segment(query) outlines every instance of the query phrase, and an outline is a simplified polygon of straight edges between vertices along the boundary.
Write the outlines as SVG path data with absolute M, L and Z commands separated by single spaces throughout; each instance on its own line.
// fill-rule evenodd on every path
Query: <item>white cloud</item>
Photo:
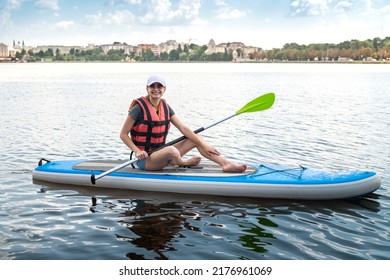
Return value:
M 219 11 L 217 16 L 216 17 L 220 19 L 234 19 L 245 18 L 247 14 L 246 13 L 245 11 L 241 11 L 237 9 L 228 8 L 224 8 Z
M 200 18 L 197 18 L 193 20 L 192 19 L 191 24 L 193 26 L 204 26 L 208 24 L 208 21 Z
M 21 4 L 21 0 L 8 0 L 7 4 L 7 8 L 12 9 L 17 9 L 19 8 Z
M 160 23 L 158 24 L 164 23 L 183 22 L 187 22 L 195 19 L 199 16 L 199 12 L 201 7 L 201 0 L 182 0 L 174 7 L 172 7 L 172 2 L 169 0 L 150 0 L 147 13 L 143 16 L 140 17 L 142 23 L 149 24 Z
M 132 4 L 136 4 L 140 5 L 142 2 L 142 0 L 126 0 L 127 3 Z
M 142 0 L 109 0 L 109 5 L 114 6 L 112 5 L 123 4 L 135 4 L 139 5 L 142 4 Z
M 113 13 L 109 13 L 108 16 L 108 20 L 111 24 L 120 25 L 127 25 L 133 23 L 133 22 L 135 18 L 134 14 L 131 11 L 125 10 L 121 11 L 116 11 Z
M 58 10 L 59 8 L 58 0 L 39 0 L 35 3 L 35 7 L 36 6 L 39 8 L 45 9 Z
M 201 5 L 201 1 L 199 0 L 182 0 L 180 3 L 179 9 L 182 11 L 183 15 L 186 19 L 193 19 L 199 16 Z
M 226 2 L 223 0 L 214 0 L 215 5 L 218 6 L 227 6 Z
M 73 21 L 62 21 L 58 22 L 54 25 L 55 27 L 60 29 L 67 30 L 71 27 L 75 25 L 75 22 Z
M 333 1 L 331 0 L 295 0 L 290 3 L 291 14 L 293 16 L 315 16 L 322 15 L 328 12 L 329 10 L 329 4 Z
M 365 15 L 382 14 L 383 16 L 387 15 L 381 11 L 386 10 L 387 6 L 380 8 L 373 8 L 373 0 L 292 0 L 290 6 L 290 16 L 319 16 L 337 14 L 354 14 Z
M 103 13 L 100 11 L 98 11 L 94 14 L 86 14 L 85 16 L 87 24 L 94 25 L 98 25 L 103 23 Z
M 330 31 L 329 25 L 335 25 L 332 31 L 332 37 L 328 31 L 328 36 L 333 38 L 345 36 L 346 39 L 351 38 L 361 38 L 359 39 L 369 38 L 371 34 L 376 34 L 373 36 L 385 36 L 389 33 L 390 8 L 390 4 L 384 5 L 374 5 L 374 0 L 293 0 L 290 5 L 291 16 L 311 16 L 313 17 L 318 16 L 317 22 L 324 17 L 328 17 L 326 27 L 323 31 L 319 31 L 315 34 L 323 34 L 326 30 Z M 348 33 L 348 38 L 344 35 Z
M 336 4 L 335 8 L 336 12 L 341 13 L 347 12 L 351 10 L 353 8 L 353 4 L 349 1 L 340 1 L 340 2 Z
M 8 0 L 6 4 L 3 7 L 3 9 L 0 5 L 0 28 L 4 28 L 7 26 L 8 26 L 12 25 L 11 16 L 12 10 L 15 10 L 20 8 L 21 4 L 21 0 Z
M 235 19 L 244 18 L 247 16 L 247 12 L 245 11 L 240 10 L 229 5 L 223 0 L 215 0 L 214 2 L 217 7 L 220 7 L 216 10 L 217 16 L 216 14 L 216 18 L 221 19 Z
M 11 15 L 9 11 L 1 11 L 0 14 L 0 28 L 4 28 L 9 25 L 10 21 Z
M 386 6 L 381 8 L 380 11 L 384 14 L 388 16 L 390 15 L 390 5 L 388 5 Z
M 90 15 L 86 15 L 87 23 L 93 25 L 118 25 L 116 26 L 125 25 L 129 25 L 133 23 L 135 18 L 134 14 L 130 11 L 126 10 L 121 10 L 119 11 L 111 12 L 107 14 L 103 14 L 100 10 L 96 14 Z

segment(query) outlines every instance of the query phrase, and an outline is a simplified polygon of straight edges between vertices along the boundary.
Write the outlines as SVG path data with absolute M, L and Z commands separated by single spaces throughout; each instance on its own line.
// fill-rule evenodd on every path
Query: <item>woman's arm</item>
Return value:
M 130 132 L 135 123 L 135 120 L 129 115 L 128 115 L 124 123 L 120 133 L 120 137 L 121 139 L 126 145 L 128 147 L 133 151 L 138 159 L 142 160 L 148 157 L 147 153 L 145 151 L 141 151 L 134 143 L 131 139 L 129 135 Z

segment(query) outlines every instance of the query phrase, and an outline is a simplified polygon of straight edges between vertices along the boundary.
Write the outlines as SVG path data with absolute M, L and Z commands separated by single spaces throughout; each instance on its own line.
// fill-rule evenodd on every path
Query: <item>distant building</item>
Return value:
M 226 51 L 232 54 L 233 58 L 233 60 L 242 59 L 249 59 L 250 55 L 254 53 L 259 49 L 255 47 L 249 47 L 245 46 L 245 44 L 241 42 L 237 42 L 223 43 L 216 45 L 215 40 L 211 39 L 208 44 L 207 47 L 208 47 L 206 51 L 204 52 L 207 54 L 219 53 L 223 53 Z
M 8 46 L 3 43 L 0 43 L 0 58 L 4 58 L 9 56 L 8 51 Z
M 14 58 L 16 57 L 16 53 L 19 52 L 21 52 L 21 49 L 19 48 L 15 48 L 14 46 L 10 47 L 9 45 L 8 50 L 8 56 Z
M 159 44 L 158 47 L 158 53 L 160 54 L 165 52 L 169 54 L 172 50 L 175 50 L 179 48 L 179 44 L 175 41 L 177 40 L 169 40 L 164 43 Z
M 234 51 L 233 49 L 232 56 L 233 61 L 236 61 L 238 58 L 238 53 L 235 49 Z
M 243 49 L 245 48 L 245 44 L 241 42 L 232 42 L 227 44 L 227 48 L 230 50 Z
M 149 49 L 151 50 L 153 54 L 158 56 L 160 54 L 159 51 L 159 47 L 157 45 L 153 44 L 139 44 L 137 47 L 136 52 L 138 56 L 141 56 L 142 52 L 143 51 L 147 51 L 145 50 Z
M 247 46 L 243 48 L 243 58 L 248 58 L 252 55 L 250 54 L 253 54 L 259 51 L 259 48 L 255 47 L 251 47 Z
M 47 49 L 52 49 L 53 53 L 55 54 L 57 50 L 57 48 L 62 55 L 67 55 L 70 53 L 71 49 L 77 50 L 81 50 L 84 48 L 80 46 L 71 46 L 53 45 L 48 45 L 46 46 L 38 46 L 34 48 L 32 48 L 32 50 L 34 53 L 38 53 L 41 51 L 46 52 L 49 50 Z
M 227 44 L 222 44 L 216 45 L 215 41 L 212 39 L 211 39 L 208 44 L 207 47 L 208 47 L 206 51 L 204 52 L 207 54 L 219 53 L 223 53 L 227 50 L 226 49 Z
M 124 54 L 129 55 L 134 51 L 134 47 L 125 43 L 114 42 L 114 44 L 110 44 L 102 45 L 100 46 L 105 54 L 106 54 L 111 50 L 123 50 L 124 52 Z

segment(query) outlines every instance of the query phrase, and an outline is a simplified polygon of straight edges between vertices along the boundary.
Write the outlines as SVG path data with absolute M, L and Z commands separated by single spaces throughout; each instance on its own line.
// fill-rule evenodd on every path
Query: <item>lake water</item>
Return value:
M 48 64 L 0 64 L 1 143 L 0 194 L 0 259 L 104 259 L 235 260 L 242 259 L 282 260 L 287 259 L 304 260 L 319 259 L 323 260 L 390 259 L 390 184 L 389 179 L 390 65 L 334 64 L 201 64 L 154 64 L 89 63 L 71 64 L 52 63 Z M 128 159 L 128 150 L 118 137 L 131 100 L 145 94 L 146 77 L 156 72 L 167 78 L 166 98 L 179 117 L 193 129 L 210 124 L 232 114 L 247 102 L 264 93 L 275 92 L 276 100 L 272 109 L 252 114 L 242 114 L 201 134 L 231 160 L 251 163 L 268 162 L 293 164 L 326 169 L 369 169 L 382 173 L 382 186 L 376 192 L 363 198 L 333 201 L 301 201 L 220 197 L 87 189 L 70 186 L 47 186 L 32 184 L 31 173 L 41 157 L 51 160 L 84 158 L 91 159 Z M 181 135 L 173 128 L 169 141 Z

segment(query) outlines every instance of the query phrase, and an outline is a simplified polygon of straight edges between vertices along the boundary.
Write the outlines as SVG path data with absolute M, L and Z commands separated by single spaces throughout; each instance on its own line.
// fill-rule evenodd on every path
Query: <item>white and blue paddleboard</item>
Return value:
M 134 190 L 177 193 L 243 197 L 273 198 L 280 199 L 299 199 L 322 200 L 351 198 L 366 195 L 378 189 L 381 184 L 381 179 L 378 173 L 370 171 L 341 171 L 333 172 L 306 168 L 301 166 L 293 167 L 271 164 L 261 164 L 254 166 L 249 166 L 244 173 L 223 173 L 219 166 L 212 163 L 202 164 L 198 168 L 168 167 L 161 171 L 145 171 L 137 168 L 127 167 L 103 177 L 92 184 L 91 175 L 98 175 L 124 162 L 125 161 L 101 160 L 71 160 L 49 161 L 43 164 L 41 159 L 38 167 L 33 170 L 33 180 L 61 184 Z

